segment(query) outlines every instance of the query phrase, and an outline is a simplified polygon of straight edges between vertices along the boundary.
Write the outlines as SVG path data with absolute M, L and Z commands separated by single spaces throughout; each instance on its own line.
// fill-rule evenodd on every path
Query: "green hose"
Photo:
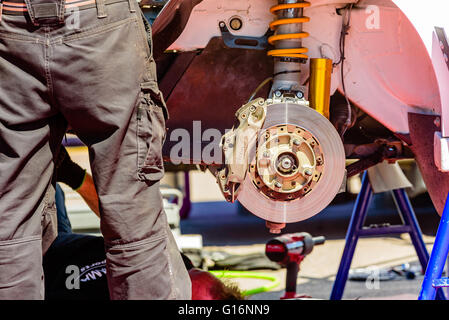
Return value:
M 260 287 L 243 291 L 242 294 L 244 296 L 248 296 L 253 295 L 259 293 L 266 292 L 278 286 L 280 282 L 277 277 L 266 274 L 254 272 L 244 271 L 215 270 L 210 272 L 215 276 L 219 278 L 248 278 L 268 280 L 272 283 Z

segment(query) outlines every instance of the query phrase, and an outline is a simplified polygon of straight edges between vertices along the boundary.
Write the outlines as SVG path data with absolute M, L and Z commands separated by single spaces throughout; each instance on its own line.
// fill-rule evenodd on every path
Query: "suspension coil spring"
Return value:
M 266 53 L 270 56 L 284 58 L 293 58 L 308 59 L 308 56 L 304 53 L 308 53 L 308 49 L 304 47 L 300 47 L 298 48 L 290 48 L 280 49 L 280 48 L 271 50 Z M 311 18 L 304 16 L 300 17 L 280 19 L 276 19 L 270 23 L 270 29 L 274 31 L 281 25 L 296 24 L 300 24 L 309 22 Z M 308 37 L 310 33 L 304 32 L 298 32 L 300 33 L 295 33 L 277 34 L 273 35 L 268 38 L 268 42 L 273 46 L 277 41 L 286 40 L 302 39 Z M 284 4 L 279 4 L 274 6 L 270 8 L 270 12 L 276 15 L 279 11 L 293 9 L 301 9 L 311 6 L 310 2 L 305 1 L 303 2 Z

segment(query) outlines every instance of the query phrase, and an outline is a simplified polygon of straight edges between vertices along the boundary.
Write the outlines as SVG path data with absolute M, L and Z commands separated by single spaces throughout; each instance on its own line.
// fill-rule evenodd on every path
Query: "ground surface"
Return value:
M 193 205 L 193 209 L 189 218 L 181 223 L 183 233 L 191 234 L 202 233 L 205 251 L 220 251 L 241 255 L 264 252 L 265 242 L 273 236 L 267 232 L 263 221 L 251 215 L 239 214 L 238 208 L 222 203 L 198 203 Z M 322 215 L 305 222 L 287 226 L 286 232 L 307 232 L 315 236 L 323 235 L 328 238 L 324 245 L 315 247 L 314 251 L 303 261 L 299 275 L 297 292 L 306 294 L 314 298 L 329 299 L 334 279 L 338 269 L 345 242 L 344 238 L 353 202 L 331 206 Z M 370 267 L 385 268 L 399 266 L 409 262 L 416 270 L 420 270 L 415 251 L 408 235 L 398 237 L 366 238 L 359 240 L 351 268 L 365 268 Z M 348 281 L 343 298 L 348 299 L 417 299 L 422 282 L 423 276 L 417 272 L 417 277 L 411 281 L 399 276 L 393 280 L 379 282 L 375 285 L 370 282 Z M 431 209 L 416 207 L 418 218 L 422 222 L 425 242 L 429 251 L 431 250 L 438 221 Z M 279 299 L 283 294 L 286 270 L 254 270 L 278 277 L 280 285 L 269 292 L 254 295 L 249 299 Z M 393 208 L 376 208 L 374 202 L 368 224 L 386 222 L 399 223 Z M 268 284 L 267 281 L 247 279 L 236 280 L 242 289 L 249 289 Z

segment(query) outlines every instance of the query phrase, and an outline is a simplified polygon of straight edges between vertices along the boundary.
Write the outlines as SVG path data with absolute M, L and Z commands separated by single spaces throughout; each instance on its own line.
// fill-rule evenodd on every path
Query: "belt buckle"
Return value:
M 63 24 L 64 20 L 65 0 L 24 0 L 28 9 L 29 13 L 31 19 L 33 24 L 37 26 L 46 25 L 56 25 Z
M 34 18 L 36 22 L 40 25 L 41 24 L 51 24 L 60 23 L 59 12 L 59 8 L 57 3 L 41 3 L 37 4 L 34 4 L 32 7 Z
M 59 12 L 57 3 L 39 3 L 41 4 L 37 4 L 33 5 L 33 9 L 34 17 L 37 19 L 55 18 L 59 17 Z

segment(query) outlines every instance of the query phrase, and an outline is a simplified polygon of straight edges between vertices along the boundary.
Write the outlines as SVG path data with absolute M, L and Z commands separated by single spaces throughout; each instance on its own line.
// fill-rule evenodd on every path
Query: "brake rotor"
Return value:
M 244 207 L 257 216 L 271 222 L 280 223 L 290 223 L 305 220 L 319 213 L 332 201 L 341 188 L 345 172 L 345 153 L 341 139 L 334 127 L 329 120 L 311 108 L 293 103 L 280 103 L 267 106 L 266 120 L 257 141 L 253 141 L 250 149 L 251 161 L 248 171 L 237 199 Z

